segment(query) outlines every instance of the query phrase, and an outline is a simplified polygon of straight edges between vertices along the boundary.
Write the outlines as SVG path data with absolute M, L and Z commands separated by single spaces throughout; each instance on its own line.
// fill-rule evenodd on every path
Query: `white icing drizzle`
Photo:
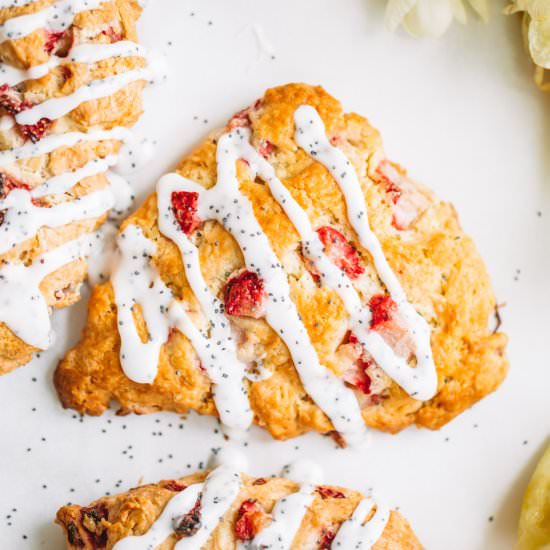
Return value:
M 24 189 L 13 189 L 6 198 L 0 201 L 0 211 L 4 212 L 3 221 L 0 227 L 0 254 L 7 252 L 18 244 L 31 237 L 42 227 L 59 227 L 73 222 L 90 218 L 97 218 L 109 210 L 114 205 L 114 197 L 110 188 L 104 188 L 76 199 L 60 203 L 50 207 L 35 206 L 32 200 L 31 193 Z
M 85 249 L 90 247 L 89 237 L 85 236 L 76 240 L 70 241 L 36 258 L 30 266 L 26 266 L 20 263 L 9 263 L 0 265 L 0 320 L 6 324 L 17 336 L 32 346 L 41 349 L 46 349 L 54 342 L 49 313 L 49 308 L 39 288 L 40 283 L 46 276 L 74 260 L 84 256 Z
M 272 512 L 272 522 L 255 536 L 249 547 L 252 550 L 261 550 L 265 549 L 274 550 L 289 550 L 308 509 L 315 497 L 315 487 L 309 484 L 305 484 L 300 486 L 298 491 L 288 496 L 283 498 L 277 502 Z
M 315 160 L 327 168 L 339 186 L 344 196 L 349 220 L 363 247 L 369 251 L 380 278 L 397 305 L 415 343 L 416 367 L 409 366 L 405 358 L 398 357 L 376 332 L 368 330 L 371 315 L 369 311 L 365 311 L 364 322 L 367 326 L 358 331 L 357 337 L 373 357 L 379 366 L 408 393 L 413 397 L 420 400 L 427 400 L 433 397 L 437 390 L 437 376 L 430 343 L 431 332 L 428 324 L 409 302 L 397 278 L 388 263 L 379 241 L 370 227 L 365 199 L 356 173 L 351 163 L 339 149 L 331 145 L 327 137 L 322 119 L 313 107 L 305 105 L 300 107 L 295 111 L 296 133 L 295 138 L 297 143 Z M 345 305 L 353 312 L 354 304 L 350 302 Z M 347 292 L 344 301 L 352 298 L 351 293 Z
M 170 327 L 175 327 L 188 337 L 213 384 L 213 396 L 221 421 L 228 429 L 237 434 L 247 429 L 252 421 L 252 415 L 244 382 L 244 366 L 235 359 L 233 340 L 225 340 L 224 328 L 211 321 L 210 335 L 206 335 L 200 332 L 187 314 L 182 304 L 176 300 L 150 263 L 150 257 L 156 253 L 156 245 L 144 236 L 140 228 L 130 225 L 120 235 L 118 241 L 120 252 L 119 262 L 113 273 L 112 280 L 117 308 L 118 326 L 121 339 L 120 361 L 125 374 L 131 379 L 140 383 L 153 383 L 157 373 L 160 349 L 167 339 Z M 149 341 L 142 343 L 133 320 L 132 309 L 136 304 L 140 305 L 148 331 Z M 190 260 L 184 256 L 184 262 Z M 207 305 L 206 312 L 211 308 Z
M 362 441 L 366 432 L 357 401 L 353 393 L 333 372 L 321 365 L 306 329 L 291 298 L 287 277 L 268 239 L 254 215 L 252 206 L 246 197 L 241 194 L 236 174 L 236 163 L 238 159 L 254 160 L 255 152 L 248 143 L 249 131 L 239 128 L 219 138 L 217 150 L 217 182 L 215 186 L 207 190 L 176 174 L 167 175 L 162 181 L 170 181 L 170 188 L 199 193 L 199 217 L 204 220 L 215 219 L 229 231 L 240 246 L 248 269 L 257 273 L 264 281 L 267 295 L 266 320 L 277 332 L 288 347 L 294 363 L 306 391 L 331 420 L 336 429 L 352 444 Z
M 81 132 L 72 132 L 61 134 L 53 134 L 45 137 L 36 143 L 28 142 L 17 148 L 0 151 L 0 168 L 18 161 L 50 153 L 60 147 L 70 147 L 82 141 L 90 141 L 119 140 L 128 143 L 135 143 L 136 139 L 131 130 L 125 127 L 116 127 L 110 130 L 95 130 L 87 133 Z
M 33 198 L 37 198 L 52 194 L 61 194 L 66 192 L 83 179 L 102 173 L 106 171 L 117 162 L 117 155 L 111 155 L 102 159 L 100 158 L 89 161 L 86 165 L 76 170 L 63 173 L 57 176 L 52 177 L 42 184 L 32 189 L 30 193 Z
M 24 37 L 41 28 L 47 28 L 53 31 L 59 32 L 69 28 L 76 14 L 80 12 L 98 8 L 104 0 L 58 0 L 57 2 L 34 13 L 18 16 L 8 19 L 4 24 L 0 25 L 0 42 Z
M 332 543 L 332 548 L 335 549 L 341 548 L 345 550 L 367 550 L 373 546 L 381 537 L 390 517 L 390 511 L 386 506 L 379 504 L 368 498 L 360 500 L 351 518 L 343 523 L 337 533 L 335 538 Z M 368 522 L 364 523 L 365 519 L 376 505 L 376 510 L 373 516 Z
M 16 122 L 22 125 L 33 125 L 43 118 L 55 120 L 67 114 L 84 102 L 103 98 L 114 94 L 121 89 L 131 83 L 140 80 L 151 80 L 154 74 L 150 67 L 135 69 L 99 80 L 95 80 L 77 89 L 74 93 L 61 97 L 48 99 L 41 103 L 31 108 L 22 111 L 15 116 Z
M 12 7 L 21 7 L 35 2 L 38 0 L 0 0 L 0 9 L 4 9 Z
M 11 86 L 14 86 L 24 81 L 38 79 L 46 75 L 53 69 L 59 66 L 71 63 L 82 63 L 90 64 L 113 57 L 129 57 L 133 56 L 146 57 L 146 50 L 140 45 L 130 41 L 120 41 L 110 44 L 102 44 L 88 43 L 78 44 L 73 47 L 67 56 L 63 57 L 52 55 L 47 62 L 25 69 L 20 69 L 0 62 L 0 81 Z
M 119 541 L 114 545 L 113 550 L 151 550 L 159 546 L 174 532 L 174 528 L 180 518 L 191 511 L 200 496 L 201 522 L 200 527 L 196 533 L 180 540 L 174 546 L 175 550 L 198 550 L 205 544 L 216 527 L 237 497 L 241 487 L 240 473 L 229 466 L 220 466 L 211 472 L 203 483 L 194 484 L 180 492 L 170 500 L 159 517 L 145 535 L 128 537 Z

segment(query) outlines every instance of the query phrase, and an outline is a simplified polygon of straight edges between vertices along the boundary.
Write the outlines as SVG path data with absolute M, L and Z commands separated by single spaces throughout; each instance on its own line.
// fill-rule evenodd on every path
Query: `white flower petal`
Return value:
M 541 67 L 546 69 L 550 69 L 550 17 L 543 17 L 545 18 L 532 19 L 529 25 L 528 35 L 529 49 L 534 62 Z
M 389 0 L 386 10 L 385 21 L 387 29 L 393 32 L 397 28 L 404 18 L 416 4 L 418 0 Z
M 464 24 L 467 22 L 467 17 L 466 10 L 464 4 L 462 0 L 453 0 L 453 5 L 452 3 L 454 17 L 461 23 Z
M 488 0 L 468 0 L 471 6 L 477 13 L 484 22 L 488 22 L 490 9 Z
M 416 5 L 405 17 L 403 21 L 406 28 L 412 35 L 418 37 L 422 36 L 433 37 L 439 37 L 447 30 L 453 19 L 453 11 L 452 0 L 418 0 Z

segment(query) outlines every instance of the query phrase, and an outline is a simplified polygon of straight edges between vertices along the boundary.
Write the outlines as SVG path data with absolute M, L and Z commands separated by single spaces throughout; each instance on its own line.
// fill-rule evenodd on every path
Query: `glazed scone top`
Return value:
M 103 498 L 86 507 L 70 505 L 59 510 L 56 521 L 64 527 L 69 548 L 103 548 L 107 550 L 186 549 L 192 550 L 222 548 L 289 550 L 312 548 L 327 550 L 331 548 L 420 549 L 420 544 L 405 519 L 382 504 L 351 490 L 324 485 L 319 467 L 307 461 L 300 461 L 286 467 L 282 477 L 253 478 L 243 473 L 237 464 L 225 461 L 208 472 L 137 488 L 123 494 Z
M 44 349 L 52 342 L 48 308 L 67 305 L 78 298 L 78 285 L 84 274 L 83 258 L 89 254 L 93 241 L 87 237 L 105 218 L 109 209 L 126 210 L 132 194 L 123 179 L 109 171 L 117 163 L 121 169 L 131 167 L 139 156 L 137 138 L 126 128 L 135 122 L 141 112 L 141 91 L 145 83 L 153 79 L 154 69 L 150 55 L 136 42 L 135 23 L 141 10 L 136 0 L 84 1 L 63 0 L 26 2 L 20 0 L 0 3 L 0 209 L 2 216 L 0 227 L 0 270 L 2 274 L 0 296 L 0 336 L 4 340 L 0 356 L 0 372 L 4 372 L 29 360 L 33 348 Z M 52 278 L 62 279 L 66 279 L 61 287 L 49 288 Z
M 199 185 L 176 174 L 163 177 L 157 185 L 159 231 L 175 242 L 180 250 L 187 279 L 201 306 L 209 327 L 200 334 L 185 311 L 185 305 L 177 300 L 157 276 L 148 276 L 147 257 L 155 256 L 155 248 L 135 226 L 128 226 L 120 236 L 121 260 L 113 278 L 121 346 L 120 357 L 122 368 L 131 379 L 141 383 L 151 383 L 156 378 L 160 347 L 167 341 L 170 327 L 175 327 L 190 339 L 207 374 L 214 384 L 213 395 L 222 422 L 232 430 L 247 429 L 253 419 L 243 383 L 247 367 L 238 361 L 230 330 L 230 316 L 235 314 L 265 319 L 285 343 L 304 388 L 313 400 L 331 420 L 336 430 L 349 442 L 359 442 L 364 432 L 364 424 L 354 391 L 321 363 L 293 301 L 286 273 L 253 211 L 251 203 L 238 187 L 237 162 L 245 162 L 252 180 L 262 180 L 300 236 L 302 254 L 315 270 L 321 288 L 330 289 L 340 297 L 349 316 L 350 329 L 359 343 L 380 367 L 414 397 L 424 400 L 430 399 L 436 391 L 437 381 L 430 345 L 430 328 L 412 307 L 387 261 L 377 238 L 370 228 L 367 209 L 355 168 L 338 148 L 329 143 L 322 120 L 314 107 L 304 105 L 295 110 L 296 143 L 314 160 L 330 170 L 344 197 L 348 220 L 371 257 L 381 282 L 389 292 L 381 296 L 381 300 L 390 300 L 413 346 L 409 353 L 416 364 L 411 368 L 406 361 L 412 358 L 400 356 L 373 328 L 373 315 L 367 304 L 373 297 L 364 297 L 352 285 L 360 270 L 359 262 L 354 272 L 338 263 L 343 259 L 327 256 L 332 242 L 325 244 L 320 240 L 325 232 L 341 235 L 331 226 L 313 229 L 306 212 L 278 178 L 272 166 L 250 143 L 250 130 L 245 127 L 237 127 L 219 137 L 217 145 L 217 178 L 214 186 L 205 190 Z M 238 244 L 247 268 L 226 291 L 225 309 L 209 291 L 202 275 L 198 250 L 189 239 L 200 224 L 214 219 L 229 232 Z M 149 334 L 148 342 L 142 342 L 133 319 L 133 310 L 140 306 Z M 242 294 L 233 301 L 227 295 L 238 288 Z M 236 311 L 246 301 L 250 311 Z M 349 257 L 358 257 L 352 248 Z M 182 202 L 186 210 L 177 210 Z
M 113 397 L 122 404 L 122 412 L 195 409 L 202 413 L 238 418 L 234 410 L 223 408 L 221 388 L 239 398 L 242 425 L 249 419 L 248 399 L 256 422 L 268 428 L 277 437 L 290 437 L 311 429 L 327 433 L 335 429 L 353 438 L 362 422 L 394 432 L 415 421 L 436 428 L 497 386 L 506 371 L 505 338 L 487 327 L 495 304 L 486 272 L 471 240 L 460 230 L 453 209 L 407 177 L 402 169 L 386 160 L 378 134 L 361 116 L 343 113 L 339 103 L 321 89 L 295 83 L 269 90 L 261 100 L 231 119 L 226 129 L 207 140 L 181 163 L 177 173 L 159 181 L 157 192 L 122 226 L 123 257 L 110 284 L 95 287 L 83 340 L 58 366 L 55 382 L 64 406 L 99 415 Z M 354 229 L 338 171 L 331 175 L 331 158 L 318 158 L 296 132 L 318 113 L 315 141 L 323 141 L 320 151 L 351 164 L 362 192 L 352 196 L 351 212 L 365 202 L 372 232 Z M 387 361 L 363 336 L 376 333 L 394 355 L 410 363 Z M 270 301 L 285 286 L 283 300 L 292 306 L 277 316 Z M 431 400 L 435 384 L 429 353 L 430 343 L 437 372 L 437 395 Z M 151 353 L 143 369 L 139 365 L 140 347 Z M 411 306 L 409 319 L 403 319 L 403 294 Z M 413 378 L 422 373 L 427 391 Z M 294 120 L 302 111 L 308 114 L 304 123 Z M 361 319 L 367 328 L 363 334 L 357 334 Z M 242 145 L 227 147 L 231 139 L 239 140 Z M 379 241 L 383 255 L 377 254 L 375 242 Z M 355 295 L 361 310 L 354 310 Z M 399 283 L 393 285 L 391 271 Z

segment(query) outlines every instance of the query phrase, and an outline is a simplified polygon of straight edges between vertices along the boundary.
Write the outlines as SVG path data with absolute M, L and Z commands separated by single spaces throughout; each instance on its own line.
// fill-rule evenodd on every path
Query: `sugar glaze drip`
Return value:
M 32 346 L 41 349 L 47 349 L 53 342 L 54 335 L 52 331 L 48 305 L 39 288 L 41 281 L 48 275 L 76 259 L 83 258 L 90 249 L 90 241 L 87 235 L 76 240 L 70 241 L 36 258 L 30 266 L 26 266 L 21 263 L 8 263 L 0 265 L 0 320 L 4 323 L 20 338 Z
M 172 497 L 159 516 L 146 533 L 140 536 L 130 536 L 120 540 L 114 545 L 113 550 L 150 550 L 160 545 L 173 534 L 182 517 L 188 514 L 200 503 L 201 525 L 197 532 L 175 543 L 175 550 L 198 550 L 204 546 L 219 523 L 232 506 L 240 491 L 242 484 L 240 474 L 242 460 L 234 460 L 229 463 L 220 465 L 209 474 L 204 482 L 191 485 Z M 321 482 L 322 473 L 317 465 L 308 461 L 299 461 L 288 466 L 282 474 L 300 484 L 297 491 L 277 501 L 271 513 L 272 521 L 251 540 L 244 543 L 237 542 L 237 548 L 244 550 L 290 550 L 303 520 L 316 495 L 316 484 Z M 332 548 L 368 550 L 381 538 L 390 516 L 390 510 L 368 498 L 360 500 L 351 518 L 342 523 L 333 542 Z M 369 520 L 364 522 L 375 507 L 376 511 Z
M 199 529 L 193 534 L 178 541 L 174 546 L 175 550 L 198 550 L 205 544 L 219 522 L 230 508 L 233 502 L 237 497 L 241 487 L 240 473 L 229 466 L 222 465 L 211 472 L 203 483 L 194 484 L 179 493 L 171 499 L 161 514 L 145 535 L 128 537 L 120 540 L 114 545 L 113 550 L 147 550 L 157 547 L 173 534 L 179 519 L 189 513 L 200 498 L 201 520 Z
M 77 221 L 96 218 L 104 214 L 114 206 L 114 196 L 112 190 L 108 187 L 73 200 L 60 203 L 50 207 L 37 206 L 32 202 L 31 193 L 24 189 L 13 189 L 6 198 L 0 201 L 0 211 L 4 211 L 3 221 L 0 227 L 0 255 L 24 241 L 34 236 L 41 227 L 59 227 Z
M 140 383 L 152 383 L 156 377 L 161 347 L 167 341 L 170 328 L 175 327 L 188 337 L 210 379 L 213 383 L 213 397 L 222 422 L 234 435 L 238 435 L 249 427 L 252 420 L 252 413 L 244 384 L 244 365 L 237 360 L 234 354 L 234 345 L 222 338 L 221 328 L 211 324 L 211 333 L 207 335 L 198 330 L 186 312 L 183 304 L 175 299 L 150 262 L 157 250 L 154 242 L 146 238 L 138 226 L 130 225 L 119 236 L 118 242 L 120 256 L 111 279 L 114 288 L 118 327 L 121 340 L 120 361 L 125 374 L 131 379 Z M 148 340 L 143 343 L 134 324 L 133 309 L 136 305 L 140 306 L 148 331 Z
M 4 24 L 0 25 L 0 42 L 22 38 L 41 28 L 47 28 L 55 32 L 60 32 L 65 30 L 71 26 L 74 18 L 78 13 L 99 8 L 104 0 L 58 0 L 51 5 L 33 13 L 18 16 L 8 19 Z
M 369 225 L 368 213 L 363 193 L 356 172 L 351 163 L 340 149 L 331 145 L 326 135 L 324 124 L 318 113 L 313 107 L 305 105 L 298 108 L 295 112 L 296 131 L 295 140 L 314 160 L 327 168 L 339 186 L 344 196 L 349 220 L 363 247 L 370 253 L 380 278 L 397 305 L 415 343 L 416 367 L 410 367 L 405 359 L 397 356 L 378 334 L 368 330 L 371 316 L 370 311 L 365 311 L 365 322 L 367 326 L 360 331 L 358 337 L 380 367 L 412 397 L 421 400 L 430 400 L 437 392 L 437 376 L 430 343 L 431 332 L 428 324 L 410 303 L 397 278 L 389 265 L 379 241 Z
M 286 275 L 267 237 L 256 219 L 250 201 L 240 192 L 236 172 L 236 162 L 240 159 L 247 160 L 252 156 L 247 131 L 237 129 L 220 137 L 217 148 L 217 184 L 208 190 L 176 174 L 165 175 L 158 187 L 163 194 L 163 183 L 169 181 L 171 190 L 194 192 L 199 194 L 198 214 L 201 220 L 215 219 L 229 231 L 240 246 L 248 269 L 257 273 L 264 280 L 267 294 L 266 320 L 286 344 L 306 391 L 331 420 L 336 428 L 351 445 L 363 441 L 366 431 L 357 401 L 353 393 L 333 372 L 321 365 L 306 329 L 290 296 L 290 289 Z M 169 199 L 165 197 L 158 203 L 169 204 Z M 166 212 L 161 211 L 159 218 Z
M 81 63 L 90 64 L 110 58 L 137 57 L 146 57 L 147 53 L 146 49 L 139 44 L 126 40 L 108 44 L 84 43 L 73 46 L 67 56 L 61 57 L 55 55 L 51 55 L 48 61 L 40 65 L 33 66 L 26 70 L 17 68 L 4 63 L 0 63 L 0 83 L 14 86 L 28 80 L 38 79 L 46 75 L 54 68 L 71 63 Z

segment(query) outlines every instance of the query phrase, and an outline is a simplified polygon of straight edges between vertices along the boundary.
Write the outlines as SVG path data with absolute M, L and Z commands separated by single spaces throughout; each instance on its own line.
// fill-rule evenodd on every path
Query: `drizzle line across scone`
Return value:
M 34 352 L 48 348 L 53 339 L 50 320 L 51 308 L 63 308 L 79 300 L 79 287 L 86 275 L 86 259 L 97 240 L 90 236 L 114 209 L 126 212 L 131 199 L 131 190 L 120 176 L 108 170 L 117 164 L 130 168 L 139 156 L 136 138 L 128 128 L 135 123 L 142 111 L 141 94 L 145 84 L 154 77 L 150 54 L 137 43 L 135 24 L 142 10 L 137 0 L 0 0 L 0 375 L 31 360 Z
M 295 550 L 315 548 L 320 550 L 360 548 L 366 550 L 421 550 L 422 546 L 404 517 L 353 490 L 308 482 L 300 483 L 280 477 L 253 478 L 228 465 L 223 465 L 211 471 L 135 488 L 123 494 L 104 497 L 85 507 L 71 505 L 61 508 L 57 514 L 57 523 L 64 527 L 68 549 L 143 550 L 147 548 L 161 548 L 166 550 L 255 549 L 268 548 L 284 550 Z
M 82 341 L 59 365 L 54 378 L 62 403 L 83 413 L 100 415 L 114 398 L 121 404 L 121 414 L 167 410 L 183 413 L 192 408 L 203 414 L 217 414 L 230 430 L 241 430 L 251 419 L 281 439 L 311 430 L 341 433 L 349 442 L 359 438 L 363 423 L 392 433 L 414 423 L 436 429 L 497 387 L 506 374 L 505 336 L 488 329 L 495 303 L 487 273 L 471 240 L 460 230 L 454 209 L 408 178 L 402 168 L 386 160 L 378 134 L 362 116 L 343 113 L 339 103 L 320 88 L 295 83 L 270 90 L 251 107 L 235 115 L 224 130 L 210 138 L 181 162 L 177 173 L 161 179 L 156 192 L 122 225 L 119 237 L 120 256 L 110 282 L 94 288 Z

